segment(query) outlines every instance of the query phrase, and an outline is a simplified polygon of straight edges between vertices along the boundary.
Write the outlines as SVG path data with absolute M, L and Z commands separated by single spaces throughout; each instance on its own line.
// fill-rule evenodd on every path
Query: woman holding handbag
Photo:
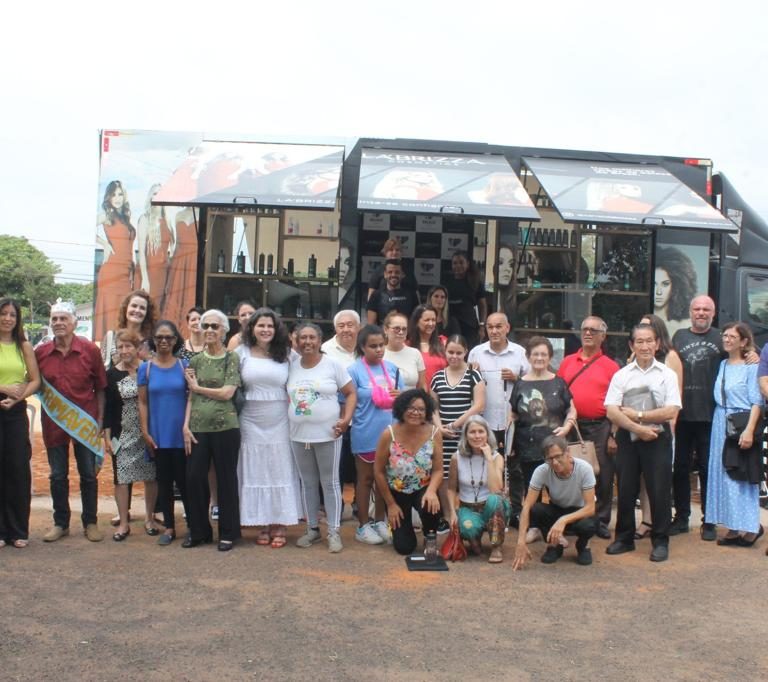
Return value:
M 498 452 L 495 438 L 486 421 L 479 414 L 468 417 L 462 429 L 457 452 L 451 458 L 447 487 L 449 510 L 448 516 L 452 530 L 458 531 L 461 539 L 468 542 L 473 553 L 480 556 L 482 534 L 487 531 L 491 545 L 489 563 L 499 563 L 503 561 L 502 547 L 505 537 L 505 530 L 510 514 L 510 501 L 503 493 L 504 457 Z
M 355 539 L 366 544 L 381 544 L 389 540 L 389 529 L 384 518 L 384 504 L 380 495 L 376 495 L 374 523 L 369 521 L 368 503 L 374 483 L 374 464 L 379 436 L 392 421 L 392 406 L 402 387 L 402 378 L 397 367 L 384 359 L 386 338 L 381 327 L 367 324 L 358 334 L 356 348 L 357 360 L 348 368 L 357 396 L 351 431 L 351 446 L 355 459 L 357 476 L 356 493 L 359 527 L 356 532 Z
M 764 532 L 760 523 L 759 484 L 762 479 L 761 444 L 763 399 L 760 393 L 757 376 L 758 365 L 745 363 L 745 355 L 755 347 L 752 332 L 746 324 L 732 321 L 722 328 L 723 349 L 729 355 L 721 364 L 714 388 L 715 408 L 713 419 L 708 474 L 705 522 L 724 525 L 728 529 L 726 534 L 717 540 L 717 545 L 751 547 Z

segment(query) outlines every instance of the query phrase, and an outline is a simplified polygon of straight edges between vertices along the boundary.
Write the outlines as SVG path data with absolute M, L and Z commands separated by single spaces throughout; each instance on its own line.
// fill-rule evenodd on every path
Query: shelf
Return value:
M 289 282 L 304 282 L 338 286 L 337 280 L 329 280 L 328 278 L 316 277 L 312 278 L 295 273 L 292 275 L 286 275 L 246 273 L 207 273 L 208 279 L 238 279 L 259 280 Z
M 527 295 L 535 293 L 553 293 L 576 294 L 602 294 L 622 296 L 641 297 L 649 297 L 649 292 L 628 291 L 593 288 L 584 288 L 582 287 L 576 288 L 571 285 L 565 285 L 561 287 L 526 287 L 524 288 L 518 287 L 516 291 L 517 295 Z
M 532 250 L 540 251 L 563 252 L 577 252 L 577 247 L 564 246 L 534 245 L 529 243 L 525 247 L 524 251 L 534 251 Z M 523 245 L 518 243 L 516 248 L 519 252 L 523 250 Z

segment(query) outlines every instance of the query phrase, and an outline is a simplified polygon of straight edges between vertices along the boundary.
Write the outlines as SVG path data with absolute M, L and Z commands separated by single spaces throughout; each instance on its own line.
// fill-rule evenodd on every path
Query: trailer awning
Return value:
M 357 208 L 378 213 L 403 212 L 451 214 L 478 217 L 515 218 L 530 220 L 541 219 L 525 189 L 504 156 L 500 155 L 424 152 L 390 149 L 362 148 Z
M 656 164 L 637 164 L 524 157 L 523 162 L 534 175 L 548 195 L 563 220 L 567 222 L 625 224 L 659 228 L 664 227 L 703 229 L 730 232 L 737 232 L 736 226 L 694 191 L 661 166 Z
M 193 148 L 152 200 L 154 205 L 282 207 L 313 209 L 332 209 L 336 207 L 344 148 L 340 146 L 305 145 L 218 141 L 204 141 Z

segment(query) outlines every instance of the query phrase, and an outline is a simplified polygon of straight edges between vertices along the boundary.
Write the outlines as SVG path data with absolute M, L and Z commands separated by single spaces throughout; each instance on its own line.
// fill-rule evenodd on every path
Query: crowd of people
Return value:
M 401 555 L 417 552 L 419 526 L 424 537 L 454 532 L 474 555 L 487 551 L 489 563 L 502 563 L 505 537 L 517 528 L 513 568 L 522 569 L 531 557 L 530 545 L 543 540 L 542 563 L 555 563 L 573 541 L 578 565 L 592 564 L 591 537 L 609 538 L 608 556 L 633 551 L 641 539 L 650 538 L 652 562 L 669 558 L 669 536 L 690 531 L 691 499 L 690 473 L 695 460 L 701 484 L 701 538 L 724 546 L 752 547 L 761 536 L 759 486 L 764 479 L 762 445 L 764 400 L 768 393 L 768 346 L 759 356 L 749 326 L 736 322 L 714 329 L 715 303 L 705 295 L 690 301 L 690 328 L 679 329 L 670 341 L 663 319 L 647 314 L 631 330 L 627 358 L 611 359 L 603 350 L 608 324 L 594 315 L 580 324 L 581 346 L 552 370 L 553 344 L 543 336 L 532 336 L 525 348 L 513 341 L 507 316 L 478 307 L 473 321 L 461 312 L 477 295 L 465 254 L 454 256 L 454 283 L 434 288 L 421 305 L 394 250 L 370 292 L 367 325 L 353 309 L 338 312 L 330 340 L 314 322 L 299 322 L 291 331 L 275 312 L 243 300 L 234 311 L 235 331 L 224 311 L 194 307 L 187 312 L 188 339 L 168 320 L 159 320 L 151 295 L 138 289 L 124 298 L 116 324 L 100 346 L 75 335 L 75 307 L 59 300 L 50 308 L 53 339 L 33 349 L 25 337 L 18 303 L 0 298 L 0 412 L 2 479 L 0 490 L 0 544 L 23 548 L 29 543 L 30 446 L 25 399 L 41 391 L 43 437 L 49 460 L 54 525 L 42 539 L 53 543 L 70 533 L 68 466 L 71 441 L 80 479 L 83 531 L 91 542 L 104 539 L 97 518 L 98 475 L 104 455 L 111 458 L 118 512 L 112 539 L 121 543 L 131 535 L 131 484 L 144 483 L 145 532 L 166 547 L 177 539 L 176 494 L 181 498 L 186 529 L 180 546 L 188 549 L 213 542 L 215 525 L 219 551 L 230 551 L 241 539 L 242 528 L 254 528 L 256 544 L 278 549 L 286 545 L 288 527 L 306 524 L 295 545 L 305 549 L 323 540 L 320 520 L 325 519 L 327 549 L 334 554 L 344 550 L 339 527 L 345 513 L 344 484 L 352 484 L 356 542 L 392 546 Z M 595 460 L 584 459 L 582 440 L 594 444 Z M 640 525 L 636 518 L 636 500 L 645 501 Z M 615 484 L 618 491 L 615 525 L 611 526 Z

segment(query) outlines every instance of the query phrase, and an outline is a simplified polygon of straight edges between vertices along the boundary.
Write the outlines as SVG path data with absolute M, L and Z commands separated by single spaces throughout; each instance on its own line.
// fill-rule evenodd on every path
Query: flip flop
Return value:
M 271 547 L 276 549 L 284 547 L 287 543 L 287 539 L 285 535 L 281 534 L 276 534 L 272 537 L 271 544 L 270 542 Z
M 256 544 L 262 546 L 266 546 L 271 544 L 271 538 L 268 530 L 264 530 L 260 531 L 258 535 L 257 534 Z
M 27 539 L 23 539 L 19 538 L 12 541 L 12 543 L 13 547 L 18 548 L 25 548 L 28 546 L 29 542 Z

